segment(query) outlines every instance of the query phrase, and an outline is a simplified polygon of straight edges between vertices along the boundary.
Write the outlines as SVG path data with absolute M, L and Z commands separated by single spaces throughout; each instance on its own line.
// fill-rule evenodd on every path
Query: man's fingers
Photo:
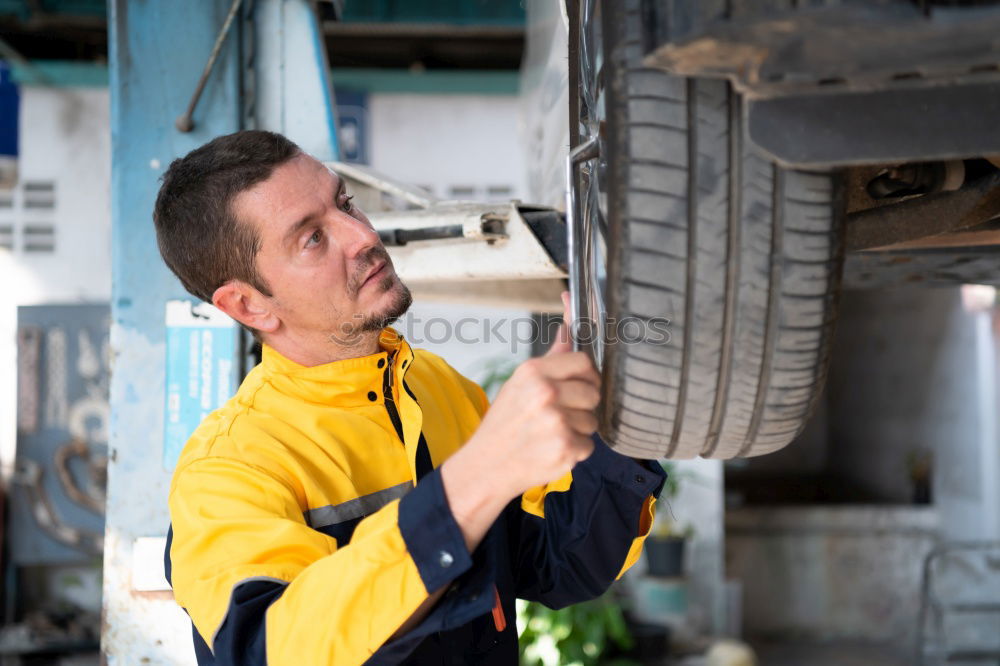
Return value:
M 565 408 L 573 409 L 592 410 L 600 403 L 600 389 L 591 382 L 575 379 L 556 382 L 558 393 L 557 398 L 558 404 Z
M 586 410 L 574 409 L 565 411 L 568 424 L 577 435 L 588 437 L 596 431 L 598 426 L 598 421 L 592 410 Z
M 574 439 L 574 449 L 576 453 L 576 459 L 578 463 L 590 457 L 594 449 L 594 443 L 589 434 L 585 435 L 577 435 Z
M 557 356 L 572 352 L 572 341 L 570 335 L 569 328 L 564 320 L 557 330 L 556 336 L 545 356 Z
M 588 354 L 581 351 L 579 352 L 568 352 L 555 355 L 549 354 L 538 359 L 538 368 L 547 378 L 555 380 L 578 379 L 595 384 L 600 384 L 600 378 Z
M 570 312 L 570 293 L 564 290 L 561 294 L 561 298 L 563 305 L 563 320 L 557 331 L 556 337 L 546 355 L 556 355 L 571 352 L 572 348 Z

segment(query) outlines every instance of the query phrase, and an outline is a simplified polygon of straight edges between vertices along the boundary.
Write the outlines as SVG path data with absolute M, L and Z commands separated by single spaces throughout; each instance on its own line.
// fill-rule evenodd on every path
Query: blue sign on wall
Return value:
M 6 62 L 0 61 L 0 156 L 14 157 L 18 154 L 19 87 L 13 82 L 11 68 Z
M 233 320 L 212 306 L 181 300 L 170 300 L 166 307 L 166 378 L 163 463 L 166 470 L 172 469 L 190 435 L 209 413 L 227 401 L 235 393 L 235 368 L 238 328 Z
M 338 135 L 342 161 L 363 164 L 369 164 L 368 136 L 369 129 L 368 106 L 368 96 L 366 92 L 342 89 L 336 89 L 336 104 L 338 119 Z

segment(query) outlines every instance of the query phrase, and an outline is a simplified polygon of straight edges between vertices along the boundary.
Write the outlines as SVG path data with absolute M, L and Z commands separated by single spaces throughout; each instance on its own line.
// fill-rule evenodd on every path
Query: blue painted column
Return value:
M 239 130 L 241 117 L 240 50 L 244 21 L 238 17 L 225 43 L 194 116 L 195 131 L 184 135 L 174 128 L 174 119 L 185 110 L 230 4 L 229 0 L 179 0 L 159 1 L 109 0 L 109 28 L 112 148 L 112 199 L 113 253 L 111 426 L 104 584 L 104 628 L 101 646 L 110 664 L 193 664 L 190 623 L 156 576 L 162 577 L 162 559 L 157 538 L 165 536 L 169 519 L 166 504 L 171 471 L 164 463 L 165 309 L 167 300 L 189 298 L 159 257 L 151 215 L 160 176 L 171 161 L 217 135 Z

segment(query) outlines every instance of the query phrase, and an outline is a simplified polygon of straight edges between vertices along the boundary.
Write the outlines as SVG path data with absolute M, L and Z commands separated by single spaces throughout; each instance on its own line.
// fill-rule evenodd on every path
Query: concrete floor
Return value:
M 902 654 L 882 646 L 860 643 L 803 644 L 788 643 L 754 645 L 758 658 L 758 666 L 912 666 L 912 655 Z
M 757 666 L 914 666 L 912 657 L 882 646 L 863 643 L 758 643 L 753 645 L 757 658 Z M 705 657 L 689 657 L 682 660 L 667 662 L 672 666 L 708 666 Z

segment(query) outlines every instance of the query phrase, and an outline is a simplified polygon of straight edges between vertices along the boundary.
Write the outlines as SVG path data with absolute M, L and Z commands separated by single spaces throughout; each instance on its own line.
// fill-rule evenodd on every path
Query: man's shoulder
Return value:
M 257 367 L 246 377 L 235 395 L 205 417 L 189 438 L 182 451 L 175 469 L 179 470 L 199 460 L 207 458 L 230 458 L 237 461 L 250 462 L 254 461 L 253 448 L 266 448 L 269 442 L 279 444 L 266 426 L 268 415 L 256 407 L 259 392 L 267 390 L 267 385 Z

